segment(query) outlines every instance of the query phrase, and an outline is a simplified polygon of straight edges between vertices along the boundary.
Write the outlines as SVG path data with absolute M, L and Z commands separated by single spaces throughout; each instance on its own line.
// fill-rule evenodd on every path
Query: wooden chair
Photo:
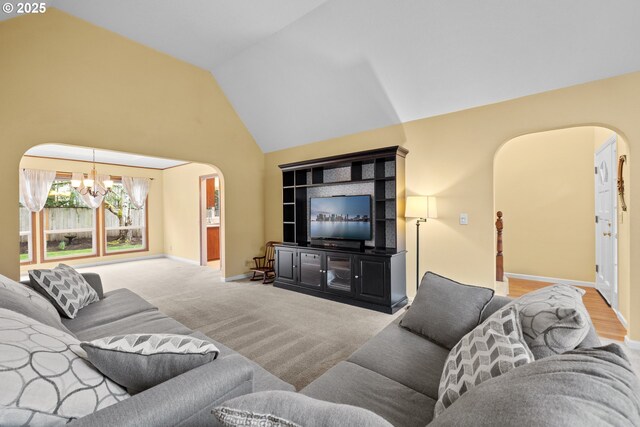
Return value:
M 255 267 L 250 270 L 254 273 L 250 281 L 262 280 L 263 285 L 271 283 L 275 280 L 275 249 L 274 245 L 281 242 L 270 241 L 265 244 L 265 255 L 258 257 L 254 257 Z

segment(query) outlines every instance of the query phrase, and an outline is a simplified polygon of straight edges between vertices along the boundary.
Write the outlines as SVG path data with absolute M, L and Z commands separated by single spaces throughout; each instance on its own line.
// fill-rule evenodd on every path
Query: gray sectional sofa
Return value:
M 353 405 L 370 410 L 395 426 L 458 425 L 600 425 L 602 420 L 618 425 L 640 425 L 640 382 L 619 350 L 591 349 L 601 345 L 593 327 L 582 343 L 584 354 L 569 355 L 563 360 L 551 360 L 537 366 L 533 363 L 486 382 L 466 394 L 434 421 L 434 407 L 438 398 L 439 382 L 449 350 L 401 327 L 399 317 L 344 361 L 337 364 L 302 390 L 301 394 L 325 401 Z M 74 426 L 97 426 L 108 425 L 127 426 L 218 425 L 211 413 L 213 408 L 232 398 L 254 392 L 270 390 L 294 391 L 294 387 L 271 374 L 255 363 L 199 332 L 195 332 L 165 314 L 130 290 L 124 289 L 103 293 L 100 277 L 94 273 L 82 274 L 100 297 L 100 301 L 83 308 L 74 319 L 63 319 L 63 326 L 79 339 L 85 341 L 118 334 L 135 333 L 169 333 L 191 335 L 214 343 L 221 352 L 218 359 L 70 423 Z M 494 296 L 482 313 L 482 321 L 509 302 L 509 298 Z M 546 413 L 540 414 L 534 401 L 540 401 Z M 492 417 L 498 413 L 505 418 L 499 422 Z M 487 393 L 473 393 L 483 388 Z M 553 383 L 554 378 L 562 379 L 560 383 Z
M 212 342 L 220 351 L 218 359 L 92 414 L 71 422 L 72 426 L 98 426 L 107 425 L 128 426 L 217 425 L 211 414 L 213 407 L 233 397 L 261 390 L 280 390 L 293 391 L 294 387 L 276 377 L 255 363 L 199 332 L 191 330 L 174 319 L 162 313 L 154 306 L 128 289 L 119 289 L 104 293 L 99 275 L 85 272 L 84 277 L 99 295 L 100 301 L 83 308 L 74 319 L 63 319 L 63 325 L 80 340 L 88 341 L 103 337 L 131 333 L 165 333 L 189 335 Z M 23 281 L 23 285 L 30 286 L 30 281 Z
M 614 363 L 596 368 L 590 372 L 560 372 L 572 380 L 588 374 L 594 378 L 618 376 L 617 380 L 604 385 L 585 380 L 581 385 L 595 394 L 607 395 L 605 404 L 613 406 L 610 413 L 598 414 L 590 409 L 591 405 L 595 407 L 602 406 L 603 402 L 588 401 L 591 395 L 579 396 L 578 403 L 569 396 L 553 396 L 559 401 L 564 398 L 568 401 L 565 407 L 553 408 L 547 403 L 546 414 L 530 414 L 531 406 L 521 412 L 509 390 L 509 384 L 500 384 L 506 396 L 501 397 L 492 389 L 495 400 L 490 398 L 480 404 L 481 408 L 474 406 L 473 396 L 462 396 L 467 408 L 460 404 L 451 407 L 433 423 L 435 405 L 438 398 L 438 386 L 449 350 L 400 326 L 401 316 L 366 343 L 346 360 L 334 366 L 299 392 L 311 397 L 336 403 L 348 404 L 368 409 L 381 416 L 395 426 L 410 427 L 423 427 L 428 424 L 449 425 L 541 425 L 545 426 L 568 425 L 563 421 L 553 418 L 554 410 L 572 414 L 580 405 L 584 405 L 579 412 L 592 422 L 584 424 L 584 418 L 575 415 L 572 425 L 602 425 L 595 416 L 608 420 L 624 420 L 624 423 L 614 422 L 610 425 L 640 425 L 640 382 L 624 358 L 613 355 Z M 609 354 L 602 352 L 577 356 L 562 366 L 560 370 L 576 370 L 574 365 L 583 366 L 585 361 L 592 362 Z M 482 321 L 512 300 L 506 297 L 494 296 L 482 313 Z M 542 391 L 533 389 L 519 396 L 528 403 L 540 393 L 551 396 L 557 391 L 557 384 L 548 383 Z M 589 349 L 602 345 L 592 325 L 590 330 L 579 348 Z M 492 417 L 494 413 L 507 417 L 501 421 Z M 489 381 L 476 389 L 490 387 Z M 490 416 L 482 416 L 481 409 L 489 412 Z M 536 371 L 533 376 L 542 376 Z

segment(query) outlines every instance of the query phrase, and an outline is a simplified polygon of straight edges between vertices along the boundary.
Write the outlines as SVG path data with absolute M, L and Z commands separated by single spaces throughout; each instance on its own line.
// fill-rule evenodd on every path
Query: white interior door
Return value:
M 595 157 L 595 174 L 596 234 L 596 288 L 612 307 L 617 308 L 617 203 L 616 182 L 617 152 L 616 145 L 617 139 L 615 134 L 597 150 Z

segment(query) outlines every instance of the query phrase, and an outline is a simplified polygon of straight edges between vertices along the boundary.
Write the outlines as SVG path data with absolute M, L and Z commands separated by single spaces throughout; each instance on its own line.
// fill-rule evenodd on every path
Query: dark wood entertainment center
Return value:
M 405 189 L 404 162 L 408 151 L 399 145 L 383 148 L 281 165 L 283 185 L 283 243 L 276 246 L 275 265 L 276 275 L 274 286 L 392 314 L 407 304 L 406 289 L 405 222 L 403 216 Z M 338 241 L 327 240 L 323 245 L 312 245 L 310 237 L 309 201 L 310 197 L 330 197 L 344 195 L 370 195 L 372 199 L 372 240 L 365 242 L 364 248 L 356 249 L 345 247 Z

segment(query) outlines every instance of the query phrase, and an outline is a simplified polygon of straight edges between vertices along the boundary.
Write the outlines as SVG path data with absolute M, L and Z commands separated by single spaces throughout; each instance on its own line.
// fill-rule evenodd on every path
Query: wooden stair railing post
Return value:
M 503 222 L 502 218 L 503 214 L 501 211 L 497 211 L 497 219 L 495 224 L 497 232 L 497 244 L 496 267 L 496 280 L 501 282 L 504 281 L 504 274 L 503 251 L 503 241 L 502 237 L 503 229 Z

